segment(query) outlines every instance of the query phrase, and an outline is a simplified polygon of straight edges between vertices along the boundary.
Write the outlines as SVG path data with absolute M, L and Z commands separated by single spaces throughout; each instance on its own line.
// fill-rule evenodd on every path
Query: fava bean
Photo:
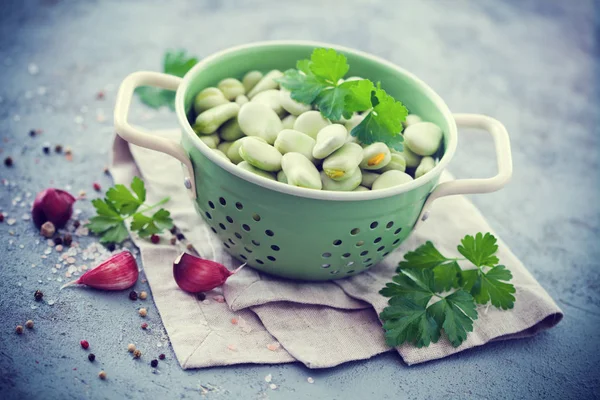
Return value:
M 220 138 L 218 134 L 214 133 L 215 134 L 199 136 L 200 140 L 202 140 L 206 145 L 212 149 L 216 149 L 218 144 L 220 143 Z
M 297 116 L 293 115 L 288 115 L 281 120 L 283 129 L 293 129 L 294 124 L 297 118 Z
M 249 137 L 242 137 L 231 144 L 226 153 L 227 155 L 234 164 L 238 164 L 243 161 L 243 160 L 239 153 L 239 150 L 243 141 Z M 255 137 L 254 138 L 261 140 L 266 143 L 263 138 Z
M 388 147 L 385 143 L 379 142 L 370 144 L 363 149 L 363 158 L 359 166 L 363 169 L 372 170 L 376 170 L 380 169 L 384 167 L 390 162 L 391 158 L 391 153 Z
M 246 93 L 249 93 L 254 87 L 263 77 L 263 76 L 262 72 L 254 70 L 249 72 L 245 74 L 242 80 Z
M 404 184 L 413 180 L 413 178 L 409 175 L 404 172 L 396 170 L 389 170 L 391 171 L 384 172 L 379 178 L 374 181 L 372 186 L 372 190 L 377 190 L 384 189 Z
M 278 134 L 282 129 L 282 124 L 277 114 L 271 108 L 264 104 L 254 102 L 250 102 L 243 105 L 240 110 L 238 117 L 238 122 L 242 131 L 249 136 L 255 136 L 263 138 L 268 144 L 273 144 Z
M 432 170 L 435 166 L 435 161 L 432 157 L 426 156 L 428 157 L 423 157 L 418 167 L 416 168 L 415 173 L 415 178 L 418 178 L 424 175 Z
M 213 149 L 214 152 L 220 156 L 225 159 L 229 162 L 231 162 L 231 161 L 227 156 L 227 155 L 217 148 L 218 149 Z
M 320 172 L 321 179 L 323 187 L 323 190 L 340 191 L 352 191 L 360 185 L 362 176 L 360 168 L 356 168 L 352 173 L 349 178 L 342 181 L 337 181 L 332 179 L 323 171 Z
M 317 134 L 316 139 L 316 143 L 311 154 L 314 158 L 321 159 L 325 158 L 344 145 L 348 134 L 346 128 L 339 124 L 334 124 L 323 127 Z
M 413 152 L 405 145 L 403 147 L 403 151 L 401 152 L 391 151 L 394 153 L 400 154 L 404 158 L 406 167 L 417 167 L 419 164 L 421 160 L 421 156 L 418 155 Z
M 237 96 L 242 95 L 246 93 L 244 86 L 240 81 L 234 78 L 227 78 L 220 81 L 217 86 L 223 93 L 226 99 L 230 100 L 234 100 Z
M 287 178 L 284 171 L 282 170 L 277 173 L 277 181 L 288 184 Z
M 291 129 L 283 129 L 278 135 L 274 143 L 274 146 L 282 155 L 291 152 L 296 152 L 302 154 L 312 162 L 313 160 L 312 152 L 315 145 L 315 140 L 311 137 L 299 131 Z
M 241 107 L 235 103 L 227 103 L 208 109 L 197 116 L 193 128 L 196 133 L 205 134 L 212 134 L 226 121 L 238 115 Z
M 300 153 L 294 152 L 290 152 L 283 155 L 281 162 L 282 170 L 284 171 L 288 184 L 295 186 L 319 190 L 322 188 L 322 184 L 319 172 L 312 162 L 312 161 Z
M 360 145 L 353 143 L 346 143 L 341 147 L 325 159 L 323 163 L 323 170 L 326 175 L 333 180 L 340 181 L 347 179 L 352 175 L 362 160 L 363 156 L 363 150 Z
M 358 192 L 369 191 L 370 191 L 370 189 L 364 186 L 359 186 L 357 187 L 352 191 Z M 363 172 L 364 174 L 364 171 Z
M 373 183 L 381 174 L 374 172 L 362 170 L 362 176 L 361 185 L 368 188 L 371 188 Z
M 280 116 L 284 115 L 285 111 L 281 105 L 280 96 L 280 90 L 271 89 L 267 90 L 261 92 L 257 94 L 252 98 L 251 102 L 261 103 L 266 105 L 274 111 Z
M 242 105 L 250 101 L 249 100 L 245 95 L 239 95 L 235 98 L 235 102 L 241 106 Z
M 422 156 L 428 156 L 434 154 L 437 150 L 439 148 L 442 137 L 442 131 L 438 126 L 430 122 L 420 122 L 412 125 L 408 126 L 404 132 L 405 144 L 407 147 L 415 153 Z
M 418 115 L 414 114 L 409 114 L 405 119 L 405 120 L 403 123 L 404 126 L 407 127 L 411 125 L 413 125 L 417 123 L 422 122 L 422 120 Z
M 279 83 L 274 80 L 283 76 L 282 72 L 278 70 L 273 70 L 268 73 L 259 81 L 256 84 L 247 94 L 248 99 L 252 99 L 256 95 L 261 92 L 272 89 L 279 89 Z
M 218 149 L 227 155 L 229 149 L 233 144 L 233 142 L 226 141 L 220 142 L 217 147 L 217 149 Z
M 222 125 L 219 131 L 220 136 L 223 140 L 232 142 L 244 136 L 245 136 L 240 127 L 237 118 L 233 118 Z
M 276 180 L 274 174 L 255 167 L 245 161 L 243 161 L 236 165 L 241 168 L 245 170 L 253 173 L 259 176 L 272 180 Z
M 228 103 L 228 101 L 220 90 L 214 87 L 210 87 L 203 90 L 196 95 L 194 102 L 194 110 L 196 114 L 200 114 L 205 111 L 214 107 Z
M 276 172 L 281 170 L 281 162 L 282 156 L 280 152 L 272 146 L 260 140 L 253 137 L 247 137 L 242 143 L 239 149 L 239 153 L 243 160 L 255 167 L 267 171 Z
M 400 171 L 405 172 L 406 168 L 406 161 L 403 156 L 402 153 L 398 153 L 394 152 L 395 153 L 391 153 L 391 157 L 390 161 L 386 166 L 381 169 L 381 172 L 386 172 L 392 170 L 396 170 Z
M 319 131 L 323 128 L 331 124 L 331 122 L 323 117 L 319 111 L 308 111 L 298 116 L 294 124 L 294 129 L 302 132 L 312 137 L 312 138 L 316 138 Z
M 297 101 L 291 98 L 291 95 L 289 91 L 282 89 L 279 92 L 280 99 L 280 103 L 284 110 L 293 115 L 297 116 L 303 113 L 311 110 L 311 105 L 304 104 Z

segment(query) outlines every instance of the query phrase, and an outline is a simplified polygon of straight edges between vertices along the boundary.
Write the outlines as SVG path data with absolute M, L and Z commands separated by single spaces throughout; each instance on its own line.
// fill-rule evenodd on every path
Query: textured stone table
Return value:
M 0 222 L 0 388 L 2 398 L 201 398 L 201 385 L 212 389 L 205 398 L 274 399 L 527 398 L 591 398 L 600 396 L 600 323 L 600 223 L 599 204 L 600 64 L 598 3 L 592 0 L 560 1 L 384 1 L 174 1 L 167 8 L 162 1 L 112 1 L 4 0 L 0 20 L 0 157 L 13 156 L 14 167 L 0 166 L 0 177 L 9 183 L 0 187 L 0 209 L 17 219 L 13 226 Z M 117 83 L 130 72 L 142 69 L 158 70 L 164 49 L 182 47 L 201 57 L 239 43 L 281 38 L 317 40 L 342 44 L 379 55 L 411 70 L 435 88 L 454 111 L 485 113 L 504 121 L 512 137 L 515 176 L 509 186 L 499 193 L 471 196 L 495 229 L 564 310 L 566 318 L 554 329 L 529 339 L 492 344 L 442 360 L 408 368 L 395 353 L 315 372 L 298 364 L 278 366 L 241 366 L 183 372 L 174 359 L 152 302 L 148 299 L 150 331 L 141 331 L 135 304 L 125 294 L 75 290 L 59 292 L 52 261 L 39 259 L 45 248 L 30 221 L 22 220 L 32 198 L 25 197 L 51 185 L 92 192 L 92 181 L 107 187 L 111 180 L 101 172 L 108 158 L 112 111 Z M 492 144 L 486 135 L 461 131 L 459 151 L 449 170 L 459 177 L 486 176 L 494 173 Z M 133 121 L 149 127 L 171 127 L 176 120 L 170 111 L 152 112 L 137 104 Z M 73 147 L 73 162 L 58 154 L 43 155 L 43 142 Z M 124 351 L 124 343 L 134 341 L 146 352 L 140 361 L 133 361 Z M 37 327 L 21 336 L 14 334 L 15 324 L 34 318 Z M 91 364 L 77 342 L 87 338 L 98 360 Z M 167 357 L 154 374 L 148 362 L 162 351 Z M 45 303 L 35 303 L 32 293 L 38 288 L 45 292 Z M 89 200 L 78 203 L 84 217 L 91 215 Z M 269 372 L 278 388 L 272 391 L 263 380 Z M 106 382 L 96 378 L 101 367 L 109 374 Z M 37 137 L 29 137 L 30 129 L 43 129 Z M 95 99 L 99 90 L 107 93 L 103 100 Z M 93 238 L 82 238 L 82 245 L 90 244 Z M 138 282 L 137 290 L 148 287 Z

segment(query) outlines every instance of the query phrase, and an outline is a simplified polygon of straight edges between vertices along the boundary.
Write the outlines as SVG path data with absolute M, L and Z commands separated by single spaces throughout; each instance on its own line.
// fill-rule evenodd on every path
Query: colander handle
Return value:
M 438 198 L 445 196 L 460 194 L 464 194 L 487 193 L 496 191 L 502 188 L 510 179 L 512 175 L 512 160 L 509 136 L 503 124 L 495 119 L 484 115 L 476 114 L 454 114 L 454 118 L 458 127 L 463 127 L 478 128 L 486 131 L 491 134 L 494 141 L 496 153 L 498 173 L 493 177 L 485 179 L 460 179 L 439 184 L 428 197 L 421 212 L 418 222 L 425 221 L 429 215 L 429 210 L 433 202 Z
M 186 166 L 188 175 L 184 181 L 194 198 L 196 197 L 194 174 L 192 164 L 186 152 L 180 144 L 173 140 L 154 135 L 150 132 L 135 128 L 128 123 L 128 116 L 134 90 L 138 87 L 143 86 L 153 86 L 169 90 L 176 91 L 182 81 L 179 77 L 161 73 L 144 71 L 140 71 L 131 74 L 124 79 L 120 86 L 117 96 L 114 113 L 114 125 L 117 134 L 129 143 L 142 147 L 162 152 L 171 156 L 177 159 Z

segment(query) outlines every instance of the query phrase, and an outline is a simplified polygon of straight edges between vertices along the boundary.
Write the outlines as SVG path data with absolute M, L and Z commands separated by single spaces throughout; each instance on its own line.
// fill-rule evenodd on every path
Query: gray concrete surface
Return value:
M 0 186 L 0 209 L 18 220 L 13 226 L 0 222 L 0 397 L 12 399 L 155 398 L 274 399 L 589 398 L 600 397 L 600 273 L 599 154 L 600 98 L 599 4 L 593 0 L 559 1 L 319 1 L 116 1 L 4 0 L 0 11 L 0 158 L 11 155 L 16 163 L 11 169 L 0 164 L 0 177 L 10 183 Z M 39 259 L 46 247 L 30 222 L 21 219 L 29 205 L 11 204 L 15 198 L 52 186 L 91 191 L 93 180 L 107 187 L 111 180 L 102 174 L 109 148 L 111 114 L 118 82 L 130 72 L 142 69 L 158 70 L 164 49 L 179 46 L 201 57 L 239 43 L 283 38 L 320 40 L 354 47 L 386 58 L 416 73 L 438 91 L 453 111 L 485 113 L 504 121 L 512 137 L 515 177 L 509 186 L 499 193 L 471 196 L 501 236 L 564 310 L 566 318 L 554 329 L 530 339 L 492 344 L 439 361 L 409 368 L 393 353 L 325 370 L 311 371 L 300 365 L 266 366 L 249 365 L 183 372 L 176 363 L 150 298 L 147 302 L 151 331 L 141 331 L 136 310 L 139 305 L 127 299 L 127 294 L 75 290 L 57 292 L 60 284 L 51 272 L 52 261 Z M 487 176 L 494 172 L 492 145 L 487 136 L 461 131 L 459 151 L 450 169 L 458 177 Z M 155 114 L 137 104 L 133 121 L 151 127 L 174 126 L 175 116 L 166 110 Z M 68 163 L 63 156 L 41 154 L 45 141 L 72 146 L 74 160 Z M 143 360 L 133 361 L 123 349 L 131 341 L 144 350 Z M 36 321 L 35 329 L 19 336 L 14 333 L 15 325 L 30 318 Z M 92 365 L 77 342 L 87 339 L 98 359 Z M 162 351 L 168 357 L 154 373 L 148 362 Z M 46 302 L 34 303 L 33 291 L 44 290 Z M 271 391 L 263 379 L 270 372 L 278 388 Z M 90 216 L 90 202 L 81 201 L 82 217 Z M 104 367 L 109 379 L 101 382 L 96 374 Z M 27 71 L 30 62 L 40 67 L 36 75 Z M 43 129 L 43 134 L 31 139 L 30 129 Z M 200 384 L 214 388 L 202 398 Z M 104 123 L 96 120 L 98 109 L 108 117 Z M 99 90 L 107 92 L 104 100 L 94 99 Z M 94 239 L 83 238 L 82 246 Z M 137 290 L 147 287 L 139 281 Z

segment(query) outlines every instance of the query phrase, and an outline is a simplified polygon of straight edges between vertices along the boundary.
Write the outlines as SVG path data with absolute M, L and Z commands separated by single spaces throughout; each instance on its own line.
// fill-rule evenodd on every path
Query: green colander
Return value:
M 225 50 L 203 59 L 182 78 L 151 72 L 137 72 L 128 76 L 120 87 L 115 108 L 115 127 L 118 134 L 131 143 L 170 154 L 180 160 L 186 168 L 185 184 L 195 201 L 195 207 L 232 256 L 258 270 L 282 277 L 307 280 L 328 280 L 348 277 L 367 270 L 392 252 L 428 215 L 427 211 L 433 200 L 444 195 L 491 192 L 502 188 L 513 173 L 508 135 L 502 123 L 488 116 L 468 114 L 452 114 L 441 98 L 428 86 L 412 74 L 384 60 L 362 52 L 330 44 L 309 42 L 276 41 L 250 44 Z M 444 132 L 444 155 L 431 172 L 407 184 L 389 189 L 365 192 L 343 192 L 321 191 L 295 187 L 263 178 L 244 170 L 221 158 L 197 137 L 188 121 L 195 94 L 229 76 L 240 78 L 249 70 L 285 70 L 294 66 L 297 60 L 309 57 L 315 47 L 333 48 L 347 56 L 350 67 L 349 76 L 359 76 L 380 82 L 386 91 L 403 102 L 410 111 L 438 125 Z M 496 147 L 498 174 L 492 178 L 459 180 L 438 184 L 440 175 L 454 155 L 457 144 L 457 125 L 480 128 L 492 133 Z M 136 129 L 127 123 L 127 116 L 134 88 L 147 85 L 176 90 L 176 112 L 182 131 L 181 144 Z

